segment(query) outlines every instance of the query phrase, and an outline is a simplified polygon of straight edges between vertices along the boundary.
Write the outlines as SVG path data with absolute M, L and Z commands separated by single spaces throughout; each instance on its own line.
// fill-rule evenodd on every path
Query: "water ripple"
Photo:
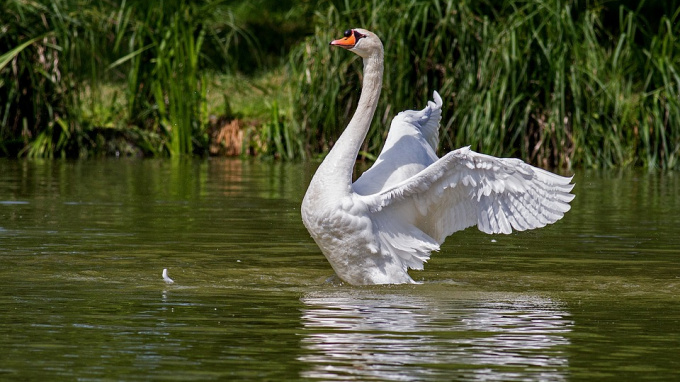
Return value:
M 573 322 L 561 305 L 552 300 L 533 296 L 514 296 L 492 297 L 492 301 L 477 298 L 456 300 L 398 294 L 350 296 L 337 292 L 304 296 L 302 300 L 306 307 L 302 314 L 302 321 L 307 333 L 301 344 L 308 352 L 299 359 L 309 366 L 302 373 L 302 377 L 329 380 L 369 380 L 373 379 L 407 381 L 432 380 L 457 376 L 473 380 L 536 380 L 565 381 L 568 362 L 564 349 L 571 343 L 564 335 L 572 330 Z

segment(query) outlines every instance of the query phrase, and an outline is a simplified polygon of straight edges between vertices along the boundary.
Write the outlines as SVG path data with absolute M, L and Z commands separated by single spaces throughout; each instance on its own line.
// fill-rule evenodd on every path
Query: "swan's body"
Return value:
M 373 166 L 352 184 L 352 172 L 360 146 L 365 138 L 378 102 L 383 76 L 383 46 L 376 35 L 363 29 L 345 31 L 345 38 L 330 43 L 357 53 L 364 60 L 364 76 L 361 96 L 354 116 L 313 177 L 302 203 L 303 222 L 339 277 L 352 285 L 414 283 L 407 269 L 423 269 L 423 264 L 448 236 L 455 232 L 474 225 L 485 233 L 511 233 L 512 229 L 519 230 L 538 228 L 559 220 L 570 207 L 569 203 L 573 198 L 571 180 L 531 166 L 517 159 L 497 158 L 477 153 L 466 147 L 450 152 L 441 158 L 437 157 L 438 132 L 442 103 L 441 97 L 435 92 L 433 101 L 422 111 L 405 111 L 394 117 L 383 149 Z

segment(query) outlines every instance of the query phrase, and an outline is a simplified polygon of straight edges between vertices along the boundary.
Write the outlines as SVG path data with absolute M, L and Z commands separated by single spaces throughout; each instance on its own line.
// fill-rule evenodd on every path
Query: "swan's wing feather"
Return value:
M 373 194 L 392 187 L 420 172 L 437 160 L 436 151 L 439 139 L 438 131 L 441 114 L 442 100 L 438 93 L 434 92 L 434 102 L 430 101 L 424 109 L 417 111 L 410 110 L 401 112 L 393 119 L 383 148 L 372 167 L 363 173 L 352 186 L 355 192 L 362 195 Z
M 439 125 L 441 120 L 442 106 L 443 102 L 441 97 L 438 92 L 434 91 L 433 94 L 433 101 L 428 101 L 428 105 L 423 109 L 419 111 L 410 110 L 399 113 L 392 122 L 406 123 L 416 127 L 430 146 L 434 152 L 436 152 L 439 144 Z
M 372 216 L 373 228 L 378 245 L 385 258 L 390 258 L 401 263 L 403 270 L 410 268 L 419 270 L 423 270 L 423 263 L 429 259 L 431 252 L 439 250 L 439 244 L 431 237 L 426 233 L 404 220 L 400 214 L 400 211 L 392 211 L 384 210 L 377 213 Z
M 511 233 L 513 229 L 518 231 L 542 227 L 558 220 L 570 209 L 569 202 L 573 199 L 571 178 L 563 177 L 529 165 L 518 159 L 498 158 L 477 153 L 466 147 L 451 152 L 419 173 L 389 189 L 373 195 L 364 196 L 365 202 L 374 213 L 389 209 L 408 210 L 409 218 L 415 226 L 440 243 L 453 232 L 475 225 L 482 231 L 488 233 Z M 413 206 L 411 210 L 405 209 L 409 205 Z

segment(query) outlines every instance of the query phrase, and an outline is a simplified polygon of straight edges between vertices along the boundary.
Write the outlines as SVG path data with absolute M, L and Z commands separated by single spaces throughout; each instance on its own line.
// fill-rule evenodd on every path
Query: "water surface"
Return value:
M 0 379 L 32 380 L 380 380 L 413 381 L 443 380 L 528 381 L 609 380 L 670 380 L 680 378 L 680 184 L 677 174 L 648 174 L 640 172 L 584 172 L 577 174 L 573 209 L 559 223 L 537 231 L 489 236 L 472 229 L 454 234 L 421 272 L 410 273 L 421 285 L 361 287 L 346 286 L 331 277 L 333 272 L 300 222 L 299 204 L 315 166 L 228 160 L 105 160 L 91 161 L 0 161 Z M 165 284 L 160 275 L 166 267 L 175 283 Z

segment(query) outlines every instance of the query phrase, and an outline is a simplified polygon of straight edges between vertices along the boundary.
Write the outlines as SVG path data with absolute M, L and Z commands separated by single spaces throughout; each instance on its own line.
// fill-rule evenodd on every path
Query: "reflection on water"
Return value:
M 387 294 L 377 293 L 370 295 L 349 294 L 345 291 L 331 291 L 309 294 L 302 298 L 305 308 L 302 315 L 302 322 L 306 330 L 302 345 L 308 353 L 299 358 L 309 366 L 301 376 L 326 380 L 357 380 L 376 379 L 410 381 L 439 379 L 443 377 L 463 377 L 470 380 L 543 380 L 558 381 L 565 380 L 568 363 L 564 349 L 571 343 L 566 337 L 573 324 L 562 304 L 546 298 L 521 295 L 479 296 L 458 296 L 441 300 L 442 296 L 415 296 L 401 291 Z

